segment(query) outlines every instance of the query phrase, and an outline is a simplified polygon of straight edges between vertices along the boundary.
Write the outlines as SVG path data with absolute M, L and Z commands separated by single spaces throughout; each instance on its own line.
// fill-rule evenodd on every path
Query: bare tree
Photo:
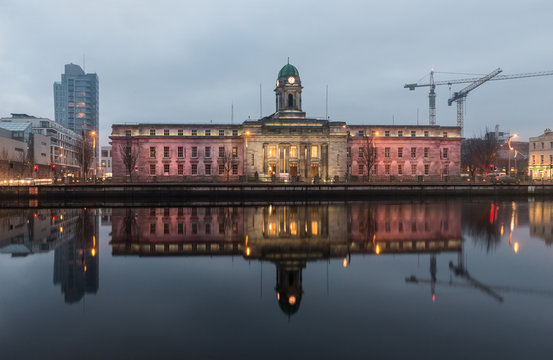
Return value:
M 227 182 L 229 179 L 231 169 L 232 171 L 232 166 L 233 154 L 231 150 L 226 150 L 224 154 L 224 157 L 221 159 L 223 163 L 225 174 L 226 172 Z
M 137 162 L 138 158 L 138 150 L 137 146 L 133 148 L 132 140 L 128 137 L 127 141 L 119 146 L 119 150 L 121 158 L 126 170 L 126 173 L 132 183 L 132 174 Z
M 93 145 L 91 141 L 85 138 L 77 141 L 75 145 L 76 159 L 81 169 L 81 174 L 84 182 L 86 183 L 86 178 L 93 158 L 94 152 Z
M 377 152 L 375 146 L 374 140 L 374 136 L 365 136 L 363 145 L 360 148 L 363 150 L 359 152 L 358 157 L 358 161 L 366 166 L 368 179 L 370 180 L 371 172 L 373 167 L 376 162 L 376 156 Z
M 486 130 L 486 134 L 477 137 L 465 140 L 462 145 L 462 159 L 463 167 L 467 167 L 473 176 L 477 169 L 480 169 L 486 177 L 491 165 L 493 165 L 496 159 L 500 143 L 493 133 Z

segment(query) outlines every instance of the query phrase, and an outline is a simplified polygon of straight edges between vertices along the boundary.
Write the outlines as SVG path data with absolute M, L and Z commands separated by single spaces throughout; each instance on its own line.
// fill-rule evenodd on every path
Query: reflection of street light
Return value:
M 515 138 L 519 136 L 516 133 L 512 135 L 508 138 L 507 144 L 508 143 L 508 164 L 508 173 L 509 177 L 511 174 L 510 159 L 511 155 L 511 150 L 513 150 L 513 148 L 511 146 L 511 138 Z M 516 154 L 515 156 L 515 162 L 516 160 Z

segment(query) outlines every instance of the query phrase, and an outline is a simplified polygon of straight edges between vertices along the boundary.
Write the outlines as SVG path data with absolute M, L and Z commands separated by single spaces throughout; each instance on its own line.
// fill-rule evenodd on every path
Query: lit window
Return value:
M 290 228 L 290 234 L 293 236 L 297 235 L 297 228 L 298 230 L 297 222 L 291 222 L 289 226 Z
M 85 114 L 81 112 L 82 113 L 78 113 L 77 116 L 79 118 L 84 118 L 85 116 Z
M 316 221 L 312 221 L 311 224 L 311 232 L 313 236 L 317 236 L 318 234 L 318 222 Z
M 276 155 L 276 147 L 274 146 L 270 146 L 269 149 L 269 157 L 275 157 Z
M 233 147 L 232 152 L 232 156 L 233 158 L 237 158 L 238 156 L 238 149 L 237 147 Z
M 150 147 L 150 158 L 155 158 L 156 156 L 156 152 L 155 147 Z
M 297 147 L 295 146 L 291 146 L 290 149 L 290 157 L 295 158 L 297 157 Z
M 318 150 L 318 146 L 312 146 L 311 149 L 311 154 L 313 158 L 317 158 L 319 157 Z

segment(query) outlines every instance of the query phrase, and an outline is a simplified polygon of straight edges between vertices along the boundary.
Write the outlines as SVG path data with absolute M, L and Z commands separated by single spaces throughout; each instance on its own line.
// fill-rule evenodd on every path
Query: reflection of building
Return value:
M 529 225 L 530 235 L 534 237 L 542 238 L 549 247 L 553 242 L 553 201 L 543 200 L 536 200 L 529 202 L 529 219 L 530 223 Z
M 369 165 L 366 160 L 370 150 L 376 152 L 376 166 L 371 166 L 372 176 L 411 178 L 417 176 L 459 176 L 461 131 L 460 127 L 424 126 L 364 126 L 358 125 L 348 126 L 345 122 L 308 118 L 302 108 L 302 84 L 298 69 L 287 63 L 278 74 L 275 87 L 276 101 L 275 112 L 258 120 L 248 120 L 239 125 L 143 124 L 132 125 L 124 124 L 113 125 L 111 139 L 113 146 L 114 177 L 120 179 L 126 175 L 121 145 L 132 147 L 138 155 L 137 176 L 144 177 L 162 176 L 174 181 L 184 177 L 213 179 L 227 177 L 229 170 L 233 176 L 289 178 L 304 180 L 343 178 L 347 176 L 367 176 Z M 225 155 L 232 150 L 231 156 Z
M 55 250 L 54 259 L 54 284 L 59 284 L 64 295 L 65 302 L 72 303 L 79 301 L 87 293 L 96 293 L 99 285 L 99 260 L 98 247 L 96 241 L 98 221 L 96 211 L 84 210 L 80 213 L 76 223 L 76 231 L 74 240 L 66 243 Z
M 343 259 L 344 266 L 348 266 L 352 254 L 436 253 L 446 251 L 460 252 L 462 247 L 461 226 L 461 203 L 453 201 L 444 203 L 355 204 L 347 205 L 295 206 L 273 206 L 237 208 L 182 208 L 114 209 L 112 217 L 112 251 L 114 255 L 165 256 L 179 255 L 186 256 L 242 255 L 246 258 L 273 262 L 277 271 L 276 289 L 279 305 L 284 312 L 290 315 L 298 311 L 302 296 L 302 272 L 308 262 L 333 258 Z

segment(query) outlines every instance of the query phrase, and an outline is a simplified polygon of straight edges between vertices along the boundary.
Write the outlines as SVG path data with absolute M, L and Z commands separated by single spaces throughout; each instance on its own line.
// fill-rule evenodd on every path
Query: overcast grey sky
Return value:
M 330 119 L 362 124 L 417 124 L 417 108 L 421 125 L 428 122 L 428 88 L 407 91 L 402 84 L 419 81 L 433 67 L 436 71 L 485 74 L 500 66 L 506 74 L 553 70 L 553 0 L 504 1 L 443 0 L 363 1 L 282 0 L 278 1 L 250 0 L 215 1 L 75 0 L 1 0 L 0 8 L 0 117 L 14 112 L 54 118 L 53 81 L 59 81 L 66 63 L 82 64 L 86 53 L 86 72 L 97 72 L 100 80 L 100 127 L 102 144 L 107 143 L 112 123 L 137 122 L 228 123 L 233 102 L 235 123 L 259 116 L 259 84 L 262 84 L 263 114 L 274 112 L 274 87 L 277 73 L 288 60 L 299 69 L 304 88 L 303 105 L 309 117 L 325 117 L 325 86 L 329 86 L 329 113 Z M 468 136 L 499 123 L 503 130 L 520 133 L 523 139 L 540 134 L 547 127 L 553 127 L 553 76 L 490 82 L 468 94 L 464 132 Z M 446 85 L 437 88 L 437 124 L 456 125 L 456 108 L 446 106 L 450 91 Z M 436 81 L 465 76 L 437 74 Z M 467 85 L 457 85 L 450 90 L 457 91 Z

